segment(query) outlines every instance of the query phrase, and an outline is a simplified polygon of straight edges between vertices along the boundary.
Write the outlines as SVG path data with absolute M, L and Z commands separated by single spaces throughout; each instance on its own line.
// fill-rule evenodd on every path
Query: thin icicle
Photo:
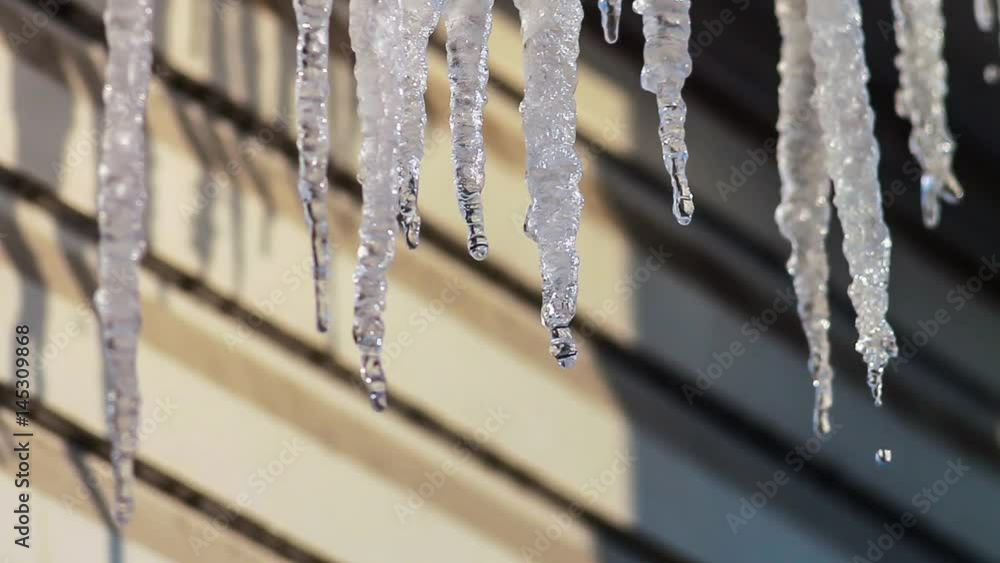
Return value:
M 386 305 L 387 273 L 395 254 L 395 238 L 399 200 L 398 187 L 402 172 L 399 166 L 398 151 L 402 98 L 399 42 L 403 31 L 400 26 L 401 5 L 399 0 L 351 1 L 349 29 L 356 60 L 355 69 L 362 139 L 358 177 L 363 189 L 362 221 L 359 232 L 358 264 L 354 275 L 355 299 L 353 335 L 361 354 L 361 375 L 367 387 L 372 405 L 377 411 L 387 407 L 387 385 L 381 355 L 385 331 L 383 315 Z
M 643 16 L 643 30 L 646 41 L 644 52 L 645 64 L 642 71 L 642 88 L 657 95 L 660 123 L 659 132 L 662 146 L 664 163 L 670 176 L 673 192 L 675 218 L 682 226 L 690 223 L 695 208 L 686 173 L 688 153 L 685 137 L 685 127 L 687 108 L 681 94 L 684 84 L 692 69 L 692 60 L 688 50 L 688 43 L 691 31 L 690 12 L 690 0 L 636 0 L 633 6 L 634 11 Z
M 542 277 L 542 321 L 551 333 L 550 351 L 563 368 L 575 365 L 577 350 L 569 325 L 575 314 L 578 289 L 579 259 L 575 248 L 583 203 L 579 187 L 582 174 L 581 161 L 574 149 L 576 134 L 576 112 L 577 60 L 579 53 L 579 37 L 583 16 L 580 0 L 515 0 L 521 19 L 525 66 L 525 95 L 521 107 L 527 150 L 527 181 L 532 200 L 525 222 L 525 232 L 539 246 Z
M 145 210 L 148 199 L 145 132 L 145 111 L 151 75 L 153 0 L 109 0 L 104 15 L 109 51 L 104 92 L 105 121 L 99 170 L 100 188 L 98 196 L 99 248 L 99 287 L 93 299 L 100 319 L 107 390 L 107 406 L 112 448 L 111 460 L 115 479 L 115 500 L 112 512 L 118 525 L 126 525 L 134 510 L 133 485 L 135 456 L 138 446 L 138 427 L 141 404 L 136 367 L 137 348 L 142 320 L 138 281 L 139 264 L 146 249 Z
M 891 246 L 888 230 L 884 222 L 877 174 L 879 151 L 874 134 L 874 117 L 866 87 L 870 74 L 865 61 L 859 0 L 807 0 L 807 19 L 812 37 L 812 53 L 816 68 L 817 81 L 814 102 L 818 111 L 827 149 L 827 170 L 834 183 L 834 200 L 844 235 L 844 251 L 853 280 L 848 292 L 857 313 L 856 325 L 859 336 L 856 348 L 868 366 L 868 383 L 878 406 L 882 400 L 882 376 L 888 361 L 898 353 L 895 336 L 886 319 Z
M 451 87 L 451 109 L 452 153 L 458 204 L 467 226 L 467 245 L 469 253 L 476 260 L 484 260 L 488 253 L 488 242 L 485 230 L 482 194 L 485 182 L 485 155 L 483 134 L 485 105 L 487 101 L 487 86 L 489 77 L 488 56 L 488 41 L 492 27 L 492 0 L 446 0 L 445 19 L 448 37 L 446 46 Z
M 602 25 L 606 42 L 610 44 L 616 43 L 619 36 L 620 20 L 622 8 L 622 0 L 599 0 L 599 7 L 602 17 Z
M 314 270 L 315 303 L 317 328 L 320 332 L 327 332 L 329 324 L 328 284 L 329 256 L 329 230 L 327 200 L 328 188 L 327 173 L 329 149 L 328 115 L 327 106 L 330 89 L 328 74 L 329 26 L 333 0 L 293 0 L 298 27 L 296 92 L 297 96 L 299 168 L 298 191 L 304 207 L 306 221 L 310 231 Z
M 947 124 L 945 101 L 948 89 L 947 80 L 947 68 L 943 57 L 944 23 L 941 0 L 893 0 L 896 37 L 900 52 L 895 61 L 900 73 L 900 85 L 896 99 L 897 114 L 911 121 L 910 149 L 923 169 L 921 184 L 922 213 L 925 226 L 932 228 L 939 224 L 941 213 L 941 200 L 955 204 L 964 197 L 964 191 L 954 176 L 952 166 L 955 143 Z
M 399 196 L 399 222 L 408 246 L 412 249 L 418 247 L 421 223 L 418 206 L 420 167 L 424 152 L 424 136 L 427 119 L 424 98 L 427 86 L 428 73 L 427 50 L 429 38 L 437 25 L 441 12 L 442 0 L 405 0 L 403 4 L 402 21 L 403 31 L 400 38 L 404 75 L 403 105 L 399 156 L 402 176 L 398 190 Z
M 811 53 L 811 37 L 806 21 L 806 0 L 776 0 L 776 11 L 783 39 L 780 65 L 779 107 L 777 160 L 782 183 L 782 200 L 775 215 L 781 234 L 791 242 L 792 252 L 788 264 L 798 299 L 798 309 L 809 347 L 809 367 L 815 389 L 814 430 L 825 435 L 831 430 L 830 412 L 833 402 L 832 386 L 833 372 L 830 362 L 828 281 L 829 275 L 828 257 L 825 245 L 831 213 L 830 195 L 831 183 L 827 173 L 822 130 L 811 98 L 815 89 L 815 67 Z

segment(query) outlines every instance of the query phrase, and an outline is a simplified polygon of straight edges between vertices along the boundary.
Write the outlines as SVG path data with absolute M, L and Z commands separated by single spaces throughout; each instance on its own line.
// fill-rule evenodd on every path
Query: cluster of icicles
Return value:
M 883 216 L 876 172 L 879 157 L 866 83 L 859 0 L 776 0 L 783 41 L 781 63 L 779 164 L 783 199 L 775 218 L 794 249 L 789 263 L 810 348 L 810 367 L 816 389 L 815 425 L 818 432 L 829 431 L 832 400 L 825 239 L 831 214 L 830 187 L 845 234 L 844 249 L 853 279 L 849 293 L 857 313 L 858 349 L 868 366 L 868 381 L 877 404 L 881 404 L 882 372 L 897 351 L 893 333 L 886 320 L 890 241 Z M 459 210 L 468 228 L 468 251 L 475 260 L 485 260 L 488 250 L 482 199 L 485 174 L 483 119 L 488 78 L 487 45 L 492 23 L 492 0 L 355 0 L 350 3 L 349 31 L 354 52 L 362 140 L 359 169 L 364 201 L 355 282 L 354 338 L 361 352 L 361 374 L 375 410 L 387 407 L 386 379 L 381 360 L 388 270 L 393 259 L 397 229 L 411 249 L 419 244 L 421 222 L 417 205 L 424 132 L 428 40 L 443 16 L 447 32 L 454 173 Z M 109 46 L 103 155 L 99 170 L 100 288 L 94 297 L 100 318 L 109 385 L 108 406 L 116 481 L 115 517 L 124 524 L 132 512 L 131 482 L 138 435 L 139 398 L 135 363 L 140 324 L 138 265 L 146 247 L 143 219 L 146 201 L 144 115 L 152 61 L 152 0 L 109 0 L 105 16 Z M 579 188 L 582 170 L 575 148 L 577 62 L 583 13 L 581 0 L 514 0 L 522 21 L 526 92 L 521 106 L 527 147 L 527 181 L 531 200 L 523 230 L 539 247 L 542 281 L 542 321 L 551 336 L 551 352 L 562 367 L 573 366 L 577 350 L 570 329 L 576 306 L 579 260 L 575 248 L 583 201 Z M 954 145 L 944 118 L 945 68 L 941 54 L 943 31 L 940 0 L 893 0 L 900 52 L 897 63 L 902 76 L 897 111 L 913 123 L 911 146 L 924 171 L 922 180 L 923 218 L 929 227 L 940 221 L 940 201 L 956 202 L 963 194 L 950 169 Z M 328 127 L 327 123 L 329 28 L 333 0 L 293 0 L 298 23 L 297 72 L 299 183 L 314 258 L 316 321 L 319 331 L 328 330 Z M 673 191 L 674 214 L 681 225 L 689 224 L 695 207 L 686 176 L 685 105 L 680 93 L 693 65 L 687 47 L 691 29 L 689 0 L 636 0 L 633 10 L 642 16 L 646 44 L 640 85 L 658 99 L 663 159 Z M 598 0 L 607 41 L 617 40 L 622 0 Z M 121 291 L 108 290 L 114 280 L 129 281 Z M 977 2 L 977 14 L 987 13 L 988 0 Z

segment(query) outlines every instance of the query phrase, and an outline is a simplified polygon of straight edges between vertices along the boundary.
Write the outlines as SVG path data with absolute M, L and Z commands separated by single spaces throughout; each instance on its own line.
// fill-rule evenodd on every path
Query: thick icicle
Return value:
M 681 94 L 684 84 L 692 69 L 692 60 L 687 47 L 691 31 L 690 13 L 690 0 L 636 0 L 633 6 L 634 11 L 643 16 L 643 30 L 646 41 L 644 52 L 645 64 L 642 71 L 642 88 L 657 95 L 660 123 L 659 132 L 662 145 L 664 163 L 670 176 L 673 191 L 674 215 L 681 225 L 689 225 L 694 211 L 694 204 L 686 172 L 688 153 L 685 137 L 685 127 L 687 108 Z
M 602 17 L 602 25 L 606 42 L 610 44 L 616 43 L 619 36 L 620 20 L 622 8 L 622 0 L 599 0 L 599 7 Z
M 398 188 L 399 198 L 399 222 L 407 244 L 411 249 L 418 247 L 421 223 L 418 208 L 418 197 L 421 161 L 424 153 L 424 135 L 427 120 L 424 97 L 426 91 L 428 74 L 427 51 L 429 37 L 437 25 L 441 12 L 443 0 L 405 0 L 403 4 L 401 25 L 404 31 L 399 39 L 401 46 L 404 87 L 400 145 L 398 157 L 401 161 L 401 183 Z
M 134 510 L 133 487 L 135 454 L 137 450 L 140 401 L 136 364 L 138 340 L 142 321 L 138 282 L 138 267 L 146 248 L 145 209 L 148 201 L 145 134 L 145 111 L 151 75 L 153 0 L 109 0 L 104 14 L 109 50 L 105 87 L 103 93 L 105 110 L 101 160 L 99 168 L 100 189 L 98 194 L 99 250 L 99 287 L 94 298 L 100 320 L 107 389 L 107 406 L 112 448 L 111 458 L 115 481 L 114 519 L 121 526 L 128 522 Z
M 579 37 L 583 16 L 580 0 L 515 0 L 521 19 L 525 66 L 525 95 L 521 107 L 527 150 L 527 179 L 531 200 L 525 223 L 525 232 L 539 246 L 542 277 L 542 321 L 551 333 L 550 351 L 563 368 L 575 365 L 577 350 L 569 325 L 575 314 L 578 289 L 579 259 L 575 248 L 583 203 L 579 187 L 582 174 L 581 161 L 574 149 L 576 134 L 576 112 L 577 60 L 579 53 Z
M 297 96 L 299 168 L 298 191 L 304 207 L 306 221 L 310 231 L 313 258 L 316 318 L 318 331 L 327 332 L 329 323 L 328 285 L 329 255 L 329 230 L 327 201 L 328 185 L 327 177 L 329 142 L 327 103 L 330 91 L 328 74 L 329 26 L 333 0 L 294 0 L 298 28 L 296 92 Z
M 900 51 L 895 61 L 900 73 L 900 85 L 896 99 L 896 109 L 900 116 L 909 119 L 912 125 L 909 147 L 924 171 L 921 180 L 922 215 L 925 226 L 932 228 L 939 224 L 941 212 L 941 200 L 956 204 L 964 195 L 964 191 L 954 176 L 952 166 L 955 143 L 947 124 L 945 101 L 948 89 L 947 80 L 947 68 L 943 57 L 944 23 L 941 0 L 893 0 L 896 38 Z
M 398 187 L 402 172 L 399 166 L 398 152 L 403 73 L 400 68 L 400 42 L 403 31 L 400 26 L 401 0 L 351 1 L 349 29 L 356 60 L 355 71 L 362 139 L 358 177 L 363 189 L 362 221 L 359 231 L 358 265 L 354 274 L 355 300 L 353 335 L 361 354 L 361 375 L 367 387 L 372 405 L 377 411 L 387 407 L 387 389 L 381 354 L 385 331 L 383 313 L 386 305 L 387 273 L 395 254 L 395 237 L 399 204 Z
M 898 351 L 894 334 L 886 319 L 891 246 L 890 236 L 884 220 L 877 174 L 879 151 L 874 134 L 874 118 L 866 86 L 870 74 L 865 61 L 859 0 L 807 0 L 807 19 L 812 37 L 812 53 L 816 68 L 817 81 L 814 99 L 826 142 L 827 170 L 834 183 L 834 200 L 844 235 L 844 251 L 853 280 L 848 292 L 857 313 L 856 326 L 859 336 L 856 348 L 868 366 L 868 381 L 877 405 L 881 405 L 883 372 L 888 362 Z
M 780 231 L 791 242 L 792 252 L 788 264 L 798 299 L 798 309 L 809 347 L 809 367 L 815 389 L 814 428 L 820 434 L 827 434 L 832 428 L 829 415 L 833 401 L 832 385 L 833 371 L 830 362 L 828 281 L 829 275 L 828 257 L 825 245 L 831 213 L 830 195 L 831 183 L 827 173 L 822 130 L 811 98 L 815 89 L 815 67 L 811 53 L 811 37 L 806 21 L 806 0 L 776 0 L 776 11 L 783 39 L 780 64 L 781 84 L 779 90 L 779 107 L 777 160 L 782 183 L 782 201 L 775 214 Z
M 446 0 L 445 19 L 448 37 L 446 46 L 451 87 L 451 109 L 452 153 L 458 204 L 468 229 L 467 244 L 469 253 L 475 260 L 484 260 L 488 253 L 488 242 L 485 230 L 482 194 L 485 182 L 485 155 L 483 135 L 483 123 L 489 75 L 488 59 L 488 41 L 492 27 L 492 0 Z

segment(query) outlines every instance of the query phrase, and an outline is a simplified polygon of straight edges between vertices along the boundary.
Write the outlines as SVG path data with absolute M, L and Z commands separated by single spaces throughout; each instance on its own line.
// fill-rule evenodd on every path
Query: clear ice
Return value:
M 868 367 L 868 382 L 877 406 L 882 403 L 882 375 L 887 364 L 898 352 L 894 334 L 886 319 L 891 248 L 892 244 L 883 217 L 880 188 L 877 175 L 879 151 L 874 134 L 874 117 L 866 87 L 870 74 L 865 59 L 859 0 L 807 0 L 807 19 L 812 37 L 812 54 L 816 69 L 816 88 L 814 100 L 824 135 L 828 173 L 834 183 L 834 200 L 844 235 L 843 247 L 852 278 L 848 292 L 857 314 L 856 326 L 859 336 L 856 346 Z
M 148 196 L 146 181 L 145 111 L 151 75 L 154 0 L 109 0 L 104 15 L 109 51 L 103 95 L 105 114 L 99 175 L 100 187 L 98 195 L 99 251 L 98 273 L 99 283 L 94 299 L 101 326 L 107 393 L 107 409 L 111 438 L 111 456 L 115 485 L 113 515 L 119 526 L 126 525 L 134 511 L 133 485 L 135 456 L 138 446 L 138 427 L 141 404 L 136 367 L 137 349 L 142 320 L 139 290 L 139 264 L 146 250 L 145 213 Z
M 606 42 L 610 44 L 616 43 L 619 36 L 620 20 L 622 8 L 622 0 L 599 0 L 599 7 L 602 17 L 602 25 Z
M 355 294 L 353 336 L 361 354 L 361 376 L 367 387 L 372 407 L 381 412 L 387 405 L 387 386 L 381 356 L 385 330 L 383 315 L 386 306 L 387 274 L 395 253 L 395 238 L 399 205 L 399 186 L 402 175 L 398 151 L 403 99 L 402 86 L 405 72 L 401 68 L 401 20 L 402 8 L 400 0 L 373 0 L 350 2 L 349 34 L 356 59 L 354 68 L 357 85 L 358 110 L 362 137 L 359 167 L 359 180 L 362 186 L 363 198 L 357 266 L 354 274 Z
M 401 18 L 402 32 L 399 39 L 404 73 L 403 102 L 400 144 L 398 157 L 401 161 L 401 182 L 398 188 L 399 198 L 399 221 L 402 232 L 409 248 L 416 248 L 419 243 L 421 221 L 418 208 L 418 198 L 421 162 L 424 152 L 424 134 L 427 121 L 424 97 L 427 87 L 428 73 L 427 50 L 429 38 L 437 25 L 442 10 L 442 0 L 404 0 Z
M 489 247 L 485 229 L 482 193 L 485 182 L 485 155 L 483 134 L 485 105 L 487 100 L 487 87 L 489 76 L 488 59 L 488 41 L 492 27 L 492 0 L 446 0 L 444 17 L 447 31 L 446 47 L 451 88 L 451 111 L 452 151 L 458 206 L 467 226 L 467 249 L 473 258 L 481 261 L 487 257 Z
M 932 228 L 939 224 L 941 213 L 941 200 L 954 204 L 964 196 L 964 191 L 954 176 L 952 166 L 955 144 L 947 123 L 945 100 L 948 91 L 946 66 L 943 56 L 943 48 L 945 23 L 942 11 L 942 0 L 892 0 L 895 22 L 896 41 L 900 49 L 895 61 L 900 73 L 900 85 L 896 98 L 896 110 L 899 115 L 910 120 L 912 128 L 909 144 L 911 151 L 923 169 L 921 180 L 922 215 L 925 226 Z
M 669 174 L 673 190 L 673 208 L 676 219 L 682 226 L 690 223 L 694 210 L 694 203 L 686 172 L 688 153 L 685 137 L 685 127 L 687 108 L 681 94 L 684 84 L 692 69 L 692 60 L 687 47 L 691 31 L 690 12 L 690 0 L 636 0 L 633 6 L 634 11 L 642 16 L 645 41 L 644 56 L 645 64 L 642 71 L 641 82 L 644 89 L 656 95 L 659 109 L 659 133 L 662 146 L 664 163 Z
M 329 28 L 333 0 L 293 0 L 298 25 L 296 92 L 297 96 L 299 168 L 298 191 L 304 207 L 306 221 L 310 231 L 314 270 L 316 319 L 318 331 L 327 332 L 329 324 L 328 283 L 329 256 L 328 187 L 327 174 L 329 150 L 328 115 L 327 105 L 330 91 L 328 74 Z
M 828 281 L 829 275 L 828 257 L 825 245 L 831 214 L 831 182 L 827 172 L 822 130 L 811 98 L 815 89 L 815 67 L 811 53 L 811 35 L 806 22 L 806 0 L 776 0 L 776 11 L 783 39 L 779 67 L 781 82 L 779 89 L 779 107 L 777 159 L 782 183 L 782 200 L 774 215 L 780 231 L 791 244 L 792 252 L 787 265 L 798 297 L 798 311 L 809 345 L 809 367 L 815 389 L 814 430 L 822 435 L 831 430 L 830 412 L 833 402 L 832 384 L 833 372 L 830 362 Z
M 575 151 L 577 64 L 583 11 L 579 0 L 514 0 L 520 13 L 525 65 L 525 95 L 520 107 L 527 145 L 527 182 L 531 197 L 525 223 L 525 233 L 539 246 L 542 278 L 542 302 L 541 318 L 551 337 L 550 352 L 563 368 L 575 365 L 577 350 L 569 325 L 575 315 L 578 289 L 579 265 L 576 244 L 583 204 L 579 186 L 582 174 L 581 160 Z

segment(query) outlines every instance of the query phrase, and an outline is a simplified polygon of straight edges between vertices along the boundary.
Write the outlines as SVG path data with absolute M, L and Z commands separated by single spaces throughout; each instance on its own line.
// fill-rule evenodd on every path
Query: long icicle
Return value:
M 408 0 L 403 2 L 402 25 L 405 31 L 400 38 L 404 76 L 403 105 L 399 156 L 402 175 L 399 189 L 399 223 L 408 247 L 412 249 L 419 245 L 421 221 L 418 208 L 418 198 L 421 162 L 424 152 L 424 137 L 427 120 L 424 96 L 426 91 L 428 74 L 427 49 L 430 35 L 436 27 L 441 13 L 443 0 Z
M 783 38 L 779 68 L 780 74 L 777 160 L 782 183 L 782 200 L 774 215 L 782 235 L 791 242 L 792 252 L 787 265 L 798 297 L 798 310 L 809 347 L 809 367 L 815 389 L 814 430 L 821 435 L 831 431 L 830 411 L 833 404 L 831 354 L 828 331 L 830 320 L 828 293 L 829 264 L 825 243 L 828 232 L 831 213 L 830 193 L 831 181 L 827 173 L 822 130 L 811 98 L 815 89 L 815 67 L 811 53 L 811 37 L 806 21 L 806 0 L 776 0 L 776 12 Z
M 922 167 L 921 196 L 923 222 L 927 228 L 936 227 L 940 221 L 942 200 L 953 204 L 964 198 L 964 191 L 953 174 L 952 167 L 955 144 L 947 123 L 945 100 L 947 93 L 947 67 L 943 57 L 943 49 L 945 22 L 943 17 L 941 0 L 893 0 L 896 38 L 900 51 L 895 61 L 900 73 L 900 86 L 896 98 L 896 110 L 899 115 L 910 120 L 912 127 L 909 145 L 913 154 Z
M 688 153 L 685 137 L 685 127 L 687 108 L 681 94 L 684 84 L 692 69 L 692 60 L 687 47 L 691 31 L 690 12 L 690 0 L 636 0 L 633 6 L 634 11 L 643 16 L 643 30 L 646 42 L 644 50 L 644 65 L 641 78 L 642 88 L 657 95 L 660 123 L 659 132 L 662 146 L 664 163 L 670 176 L 673 192 L 673 209 L 676 220 L 682 225 L 689 225 L 694 211 L 694 203 L 686 172 Z
M 579 187 L 582 174 L 581 161 L 574 149 L 576 134 L 576 112 L 577 60 L 579 53 L 579 37 L 583 16 L 580 0 L 515 0 L 521 19 L 525 66 L 525 95 L 521 107 L 527 150 L 527 181 L 532 200 L 525 222 L 525 232 L 539 246 L 542 278 L 542 321 L 551 334 L 550 352 L 563 368 L 575 365 L 577 350 L 569 325 L 575 314 L 578 289 L 579 265 L 576 243 L 583 203 Z
M 606 42 L 610 44 L 614 44 L 618 41 L 622 6 L 622 0 L 599 0 L 599 7 L 602 17 L 602 25 Z
M 844 235 L 844 251 L 853 280 L 849 288 L 849 294 L 857 314 L 856 326 L 859 336 L 857 347 L 868 367 L 868 382 L 877 406 L 882 404 L 882 375 L 887 364 L 898 352 L 895 336 L 886 319 L 891 246 L 891 240 L 883 216 L 880 187 L 877 175 L 879 151 L 874 134 L 874 117 L 866 87 L 870 73 L 865 60 L 859 0 L 807 0 L 807 19 L 812 37 L 812 53 L 816 66 L 817 83 L 814 101 L 818 111 L 827 149 L 827 170 L 834 183 L 834 200 Z
M 489 77 L 488 56 L 488 40 L 491 33 L 493 0 L 446 0 L 445 12 L 447 39 L 446 46 L 451 90 L 451 109 L 452 153 L 458 206 L 467 226 L 467 247 L 470 255 L 476 260 L 485 260 L 489 248 L 485 228 L 482 194 L 485 184 L 484 115 Z
M 328 111 L 327 106 L 330 90 L 328 74 L 329 26 L 333 0 L 294 0 L 298 28 L 296 93 L 297 97 L 299 168 L 298 191 L 304 207 L 306 221 L 310 231 L 314 270 L 315 303 L 317 328 L 320 332 L 327 332 L 329 324 L 328 284 L 329 256 L 329 229 L 327 201 L 328 188 L 327 173 L 329 153 Z
M 109 0 L 104 15 L 109 48 L 106 83 L 103 93 L 105 110 L 101 160 L 99 168 L 98 218 L 100 239 L 98 268 L 99 286 L 94 298 L 100 320 L 107 387 L 107 407 L 112 449 L 111 458 L 115 481 L 114 519 L 121 526 L 126 524 L 134 511 L 133 485 L 135 456 L 138 446 L 138 427 L 141 404 L 136 364 L 138 340 L 142 322 L 138 282 L 138 267 L 146 248 L 145 211 L 148 198 L 145 131 L 145 111 L 151 77 L 153 0 Z
M 355 300 L 353 335 L 361 355 L 361 375 L 366 385 L 373 408 L 380 411 L 386 408 L 388 399 L 386 381 L 381 355 L 385 331 L 383 315 L 386 305 L 387 273 L 395 254 L 395 239 L 399 198 L 398 189 L 401 172 L 398 157 L 402 74 L 399 66 L 400 16 L 402 9 L 399 0 L 351 1 L 349 29 L 353 49 L 356 55 L 355 71 L 362 139 L 358 177 L 363 189 L 362 217 L 357 267 L 354 274 Z

